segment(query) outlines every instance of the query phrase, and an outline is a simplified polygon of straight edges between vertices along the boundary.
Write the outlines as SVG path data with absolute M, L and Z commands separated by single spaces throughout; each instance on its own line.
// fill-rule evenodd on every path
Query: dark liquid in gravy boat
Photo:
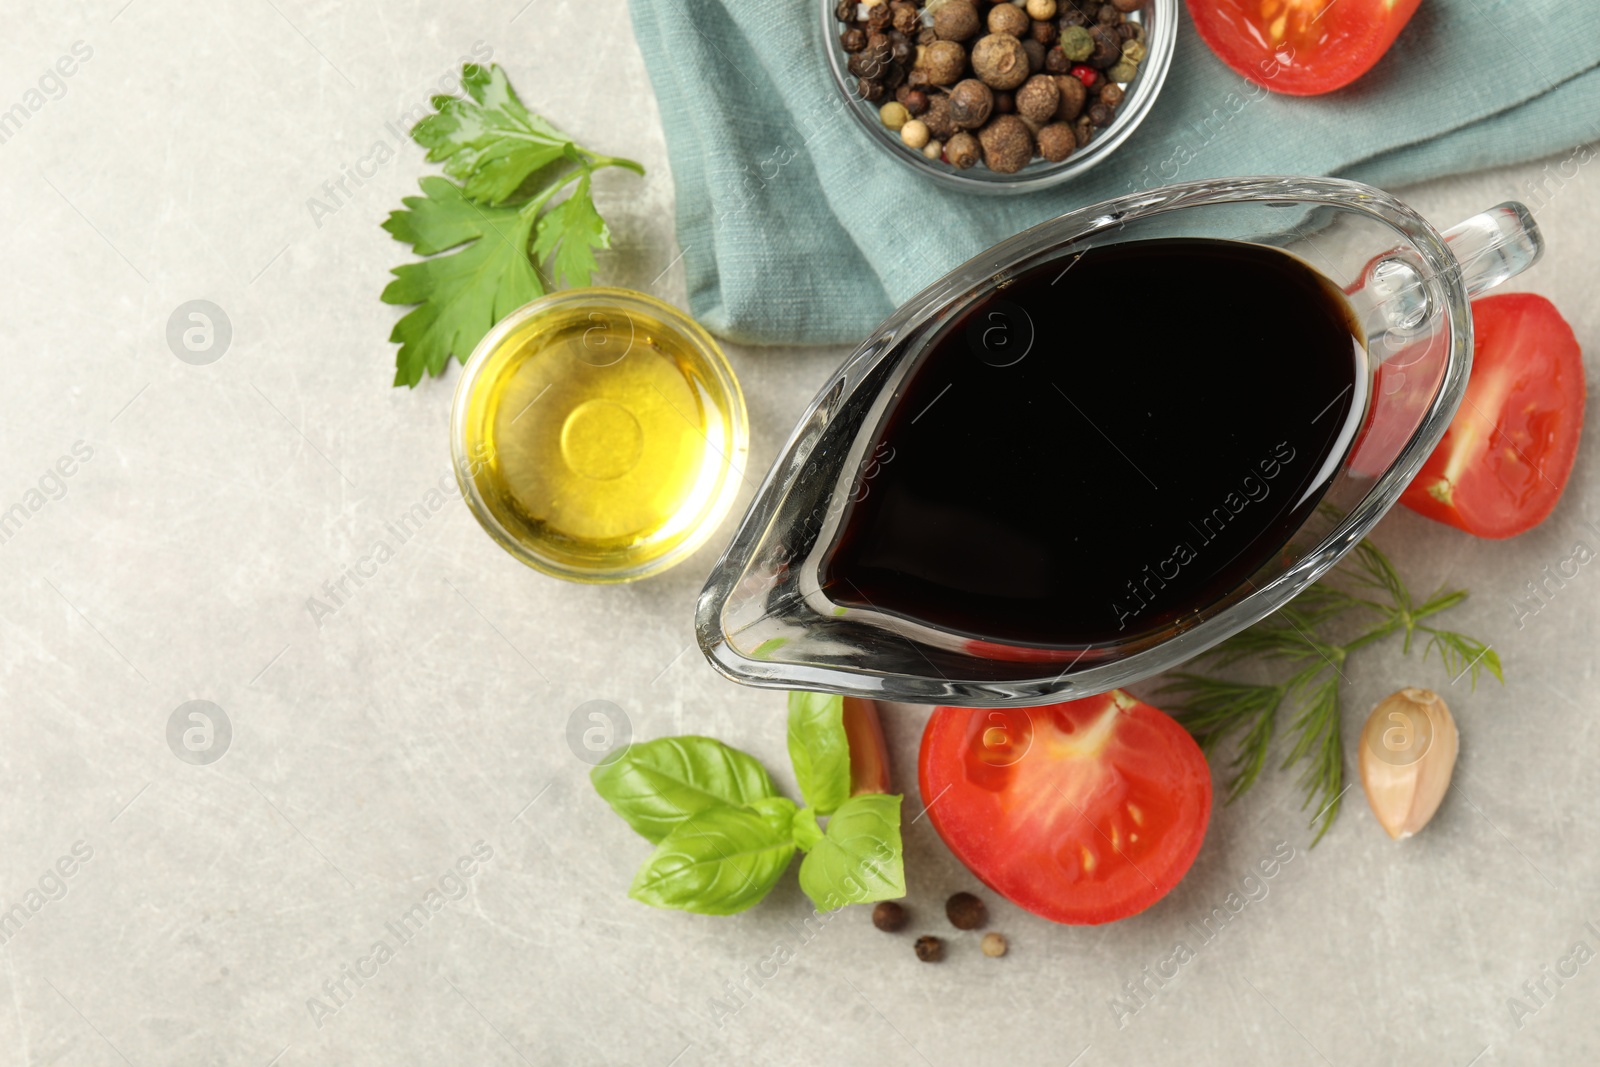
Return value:
M 1089 250 L 1033 269 L 981 300 L 932 341 L 903 380 L 867 454 L 878 459 L 845 511 L 821 573 L 825 594 L 835 603 L 882 612 L 969 637 L 1046 648 L 1073 648 L 1157 633 L 1228 594 L 1279 552 L 1323 496 L 1362 414 L 1366 354 L 1352 311 L 1340 290 L 1304 262 L 1276 249 L 1230 240 L 1172 239 L 1128 242 Z

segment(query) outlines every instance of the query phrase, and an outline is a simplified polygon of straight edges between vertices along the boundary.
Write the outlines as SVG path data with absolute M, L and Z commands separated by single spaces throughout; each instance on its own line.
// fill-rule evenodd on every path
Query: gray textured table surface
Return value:
M 1012 954 L 995 962 L 959 935 L 945 964 L 929 967 L 850 909 L 809 937 L 797 925 L 810 911 L 791 879 L 759 908 L 735 919 L 652 912 L 624 896 L 645 847 L 596 799 L 565 739 L 569 712 L 588 699 L 614 701 L 639 735 L 713 733 L 784 769 L 781 697 L 721 681 L 691 647 L 691 603 L 721 539 L 669 575 L 624 588 L 581 588 L 538 577 L 495 547 L 453 497 L 321 626 L 306 608 L 447 473 L 448 384 L 391 390 L 393 311 L 375 298 L 402 251 L 377 225 L 425 166 L 391 131 L 480 40 L 542 111 L 589 143 L 643 159 L 649 178 L 607 173 L 598 194 L 618 241 L 600 277 L 681 301 L 670 180 L 651 93 L 619 0 L 473 3 L 448 16 L 436 5 L 365 0 L 115 0 L 11 6 L 0 48 L 0 109 L 22 101 L 62 56 L 80 55 L 0 148 L 4 386 L 0 388 L 0 508 L 28 509 L 0 546 L 0 907 L 20 906 L 0 946 L 0 1064 L 847 1064 L 1574 1063 L 1595 1057 L 1600 965 L 1559 983 L 1545 977 L 1581 943 L 1600 951 L 1600 828 L 1593 669 L 1600 576 L 1586 569 L 1520 629 L 1510 599 L 1600 519 L 1593 434 L 1556 516 L 1514 543 L 1484 543 L 1398 511 L 1378 533 L 1417 585 L 1466 583 L 1475 595 L 1457 619 L 1503 655 L 1509 682 L 1470 693 L 1390 649 L 1350 663 L 1347 703 L 1359 710 L 1402 683 L 1444 685 L 1464 733 L 1456 789 L 1425 834 L 1399 846 L 1385 838 L 1356 790 L 1333 832 L 1312 852 L 1289 774 L 1215 815 L 1204 850 L 1182 886 L 1144 916 L 1105 928 L 1056 928 L 989 897 Z M 1523 280 L 1563 307 L 1592 357 L 1600 348 L 1600 177 L 1584 171 L 1539 209 L 1551 251 Z M 751 400 L 752 465 L 762 468 L 841 351 L 729 351 Z M 1283 841 L 1296 857 L 1195 959 L 1122 1025 L 1110 1006 Z M 1541 163 L 1410 189 L 1411 200 L 1441 225 L 1520 192 Z M 911 906 L 930 930 L 946 893 L 975 885 L 921 820 L 907 830 Z M 225 309 L 233 334 L 223 358 L 201 367 L 175 359 L 164 334 L 175 307 L 203 297 Z M 222 707 L 233 731 L 224 758 L 203 766 L 175 759 L 166 731 L 175 708 L 197 698 Z M 921 712 L 902 707 L 887 724 L 911 812 Z M 389 927 L 440 883 L 454 895 L 406 942 Z M 319 220 L 307 204 L 357 163 L 370 173 Z M 737 1014 L 717 1018 L 728 982 L 750 990 Z M 754 977 L 783 941 L 796 951 L 771 977 Z M 478 850 L 464 891 L 445 875 Z M 379 940 L 394 948 L 382 966 L 361 963 Z

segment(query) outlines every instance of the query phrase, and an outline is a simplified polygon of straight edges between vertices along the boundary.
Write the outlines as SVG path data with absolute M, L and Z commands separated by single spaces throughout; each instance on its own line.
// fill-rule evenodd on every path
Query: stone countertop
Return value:
M 1181 886 L 1145 915 L 1103 928 L 1054 927 L 984 893 L 1012 952 L 992 961 L 938 915 L 947 893 L 978 888 L 921 819 L 906 828 L 913 929 L 949 936 L 949 959 L 929 967 L 855 908 L 817 924 L 791 876 L 760 907 L 732 919 L 654 912 L 625 898 L 646 848 L 597 800 L 567 739 L 569 716 L 587 700 L 611 701 L 640 739 L 687 731 L 715 735 L 760 757 L 790 791 L 780 694 L 743 689 L 716 676 L 692 647 L 691 604 L 726 533 L 670 574 L 622 588 L 568 586 L 528 571 L 490 542 L 455 496 L 428 507 L 447 467 L 448 381 L 391 389 L 393 311 L 376 297 L 405 254 L 377 225 L 429 168 L 398 134 L 476 46 L 491 49 L 535 107 L 586 143 L 641 159 L 648 177 L 606 172 L 596 193 L 617 240 L 598 277 L 683 303 L 671 181 L 649 84 L 619 0 L 475 2 L 459 10 L 382 0 L 89 0 L 13 11 L 0 47 L 0 114 L 20 102 L 29 114 L 0 144 L 6 383 L 0 402 L 0 509 L 26 509 L 0 544 L 0 841 L 0 1064 L 961 1064 L 1534 1064 L 1583 1062 L 1599 1048 L 1600 920 L 1594 672 L 1600 579 L 1586 567 L 1534 615 L 1513 607 L 1522 586 L 1597 538 L 1595 447 L 1586 440 L 1563 505 L 1540 529 L 1507 543 L 1482 542 L 1397 510 L 1376 534 L 1417 589 L 1468 584 L 1474 594 L 1451 621 L 1491 642 L 1505 662 L 1507 685 L 1450 686 L 1439 666 L 1378 648 L 1348 663 L 1346 746 L 1374 700 L 1405 683 L 1446 691 L 1463 733 L 1456 784 L 1427 832 L 1398 846 L 1381 833 L 1356 788 L 1331 833 L 1312 851 L 1292 774 L 1270 769 L 1254 792 L 1215 813 L 1202 854 Z M 1562 307 L 1591 356 L 1600 349 L 1600 178 L 1581 168 L 1537 208 L 1550 245 L 1545 262 L 1512 286 L 1538 289 Z M 728 348 L 751 403 L 751 467 L 763 470 L 842 351 Z M 1521 195 L 1545 160 L 1401 191 L 1440 225 Z M 232 333 L 204 366 L 174 358 L 167 323 L 192 299 L 221 307 Z M 913 769 L 923 712 L 895 707 L 885 722 L 909 813 L 921 811 Z M 358 583 L 343 577 L 417 503 L 429 517 Z M 221 709 L 210 744 L 184 761 L 182 704 L 199 699 Z M 1182 941 L 1193 951 L 1174 979 L 1149 980 Z M 1232 895 L 1238 911 L 1208 940 L 1197 930 Z M 1245 881 L 1275 851 L 1294 855 L 1269 881 Z

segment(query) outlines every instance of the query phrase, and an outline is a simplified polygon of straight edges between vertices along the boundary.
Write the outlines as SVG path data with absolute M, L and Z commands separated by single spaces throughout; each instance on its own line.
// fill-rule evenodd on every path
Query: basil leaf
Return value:
M 791 821 L 791 833 L 797 847 L 803 852 L 809 853 L 823 838 L 824 833 L 818 823 L 815 809 L 807 807 L 798 811 Z
M 748 806 L 766 821 L 780 837 L 787 838 L 794 836 L 795 813 L 799 810 L 793 801 L 784 796 L 771 796 L 752 801 Z
M 655 844 L 664 840 L 679 823 L 705 809 L 728 805 L 739 807 L 777 794 L 765 769 L 751 756 L 709 737 L 679 736 L 630 745 L 619 757 L 593 768 L 590 778 L 599 795 L 636 831 Z
M 789 698 L 788 731 L 788 749 L 801 791 L 808 805 L 824 816 L 836 810 L 849 798 L 851 787 L 848 739 L 843 724 L 843 701 L 841 696 L 791 691 Z
M 799 875 L 801 888 L 818 908 L 828 912 L 848 903 L 860 903 L 904 897 L 906 891 L 902 858 L 900 795 L 866 794 L 848 799 L 829 819 L 822 839 L 814 845 L 801 864 Z
M 637 874 L 628 893 L 633 899 L 657 908 L 675 909 L 710 915 L 725 915 L 742 911 L 759 902 L 779 880 L 796 850 L 787 835 L 780 835 L 761 815 L 747 809 L 720 806 L 704 810 L 683 821 L 662 841 Z

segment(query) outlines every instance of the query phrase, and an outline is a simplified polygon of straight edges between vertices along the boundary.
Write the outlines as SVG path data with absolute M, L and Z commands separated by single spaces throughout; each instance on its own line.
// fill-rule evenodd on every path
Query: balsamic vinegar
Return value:
M 970 637 L 1046 648 L 1105 644 L 1156 633 L 1227 595 L 1278 553 L 1321 499 L 1363 413 L 1366 353 L 1353 311 L 1337 287 L 1297 257 L 1267 246 L 1210 239 L 1162 239 L 1111 244 L 1036 267 L 979 300 L 930 342 L 901 382 L 867 454 L 877 457 L 854 490 L 822 567 L 823 591 L 836 603 L 879 611 Z

